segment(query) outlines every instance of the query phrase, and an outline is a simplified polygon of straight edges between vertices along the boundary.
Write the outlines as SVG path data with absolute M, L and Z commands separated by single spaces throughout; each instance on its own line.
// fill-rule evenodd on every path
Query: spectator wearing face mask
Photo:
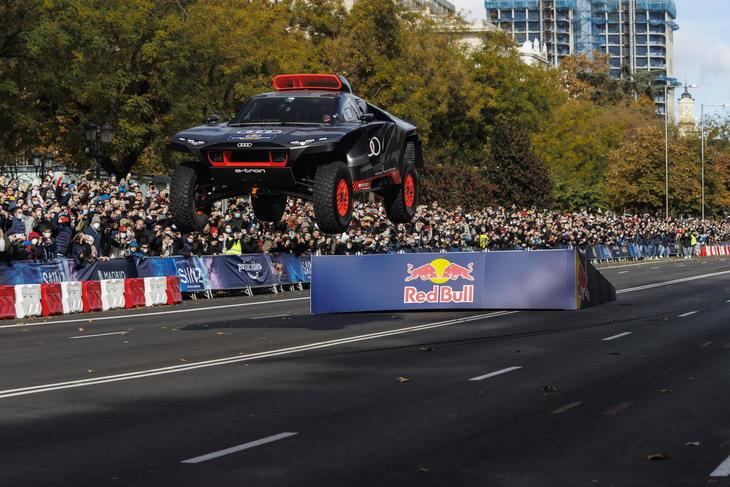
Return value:
M 101 254 L 101 218 L 97 215 L 93 215 L 91 223 L 84 232 L 85 235 L 90 235 L 93 239 L 93 246 L 95 247 L 97 256 Z
M 82 267 L 97 260 L 98 256 L 96 248 L 93 244 L 94 241 L 93 236 L 81 233 L 75 237 L 72 250 L 72 256 L 77 267 Z
M 179 254 L 185 257 L 191 257 L 193 254 L 193 245 L 196 237 L 192 234 L 188 234 L 184 239 L 183 237 L 182 243 Z
M 14 216 L 11 223 L 11 226 L 8 232 L 9 235 L 18 234 L 25 236 L 27 235 L 26 230 L 23 211 L 21 208 L 17 208 L 14 213 Z
M 242 244 L 241 239 L 242 233 L 240 229 L 236 228 L 233 233 L 233 236 L 229 235 L 225 243 L 225 255 L 242 255 Z M 228 233 L 228 226 L 225 231 Z
M 43 228 L 42 231 L 41 236 L 36 246 L 36 256 L 39 261 L 46 262 L 55 259 L 57 255 L 57 246 L 52 236 L 52 232 L 50 228 Z
M 209 244 L 209 255 L 220 255 L 226 252 L 225 245 L 226 237 L 223 235 L 219 235 L 215 238 L 211 237 Z

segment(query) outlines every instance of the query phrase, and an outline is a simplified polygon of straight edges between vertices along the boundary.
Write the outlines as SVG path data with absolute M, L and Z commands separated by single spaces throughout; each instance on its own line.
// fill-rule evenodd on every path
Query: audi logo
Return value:
M 370 157 L 376 157 L 380 155 L 381 153 L 382 147 L 381 143 L 377 137 L 374 137 L 370 139 L 369 144 L 369 151 L 370 151 L 368 155 Z
M 250 148 L 254 145 L 251 143 L 247 142 L 245 143 L 238 143 L 237 146 L 239 148 Z

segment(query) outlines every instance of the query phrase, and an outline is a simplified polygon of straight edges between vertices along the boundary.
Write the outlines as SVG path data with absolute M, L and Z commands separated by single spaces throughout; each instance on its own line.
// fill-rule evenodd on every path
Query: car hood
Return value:
M 314 126 L 277 126 L 267 125 L 257 126 L 251 125 L 234 127 L 223 124 L 199 126 L 180 132 L 173 137 L 172 144 L 176 146 L 185 146 L 190 149 L 200 149 L 216 145 L 229 146 L 235 146 L 240 143 L 250 143 L 254 146 L 259 145 L 263 146 L 296 147 L 321 143 L 330 143 L 338 141 L 346 134 L 354 129 L 353 124 L 345 124 Z

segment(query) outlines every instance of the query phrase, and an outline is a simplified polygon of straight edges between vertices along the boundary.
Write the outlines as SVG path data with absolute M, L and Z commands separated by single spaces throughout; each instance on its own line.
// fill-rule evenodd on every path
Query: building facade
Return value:
M 497 26 L 508 32 L 519 45 L 529 41 L 546 45 L 550 63 L 556 67 L 563 57 L 576 53 L 591 53 L 598 51 L 608 55 L 611 75 L 616 78 L 631 77 L 639 71 L 650 71 L 669 76 L 674 72 L 674 33 L 678 28 L 676 21 L 676 6 L 674 0 L 485 0 L 487 18 Z M 664 100 L 662 95 L 656 99 L 658 113 L 663 114 L 667 108 L 673 113 L 673 100 Z

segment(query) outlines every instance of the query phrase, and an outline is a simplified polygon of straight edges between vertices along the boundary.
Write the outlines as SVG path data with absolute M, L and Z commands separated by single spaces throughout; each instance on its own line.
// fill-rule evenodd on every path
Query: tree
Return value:
M 607 186 L 613 200 L 612 205 L 613 209 L 640 212 L 652 212 L 662 209 L 665 203 L 665 151 L 662 143 L 663 133 L 657 124 L 637 128 L 624 145 L 609 154 L 608 182 Z M 696 142 L 688 143 L 686 139 L 680 139 L 675 132 L 671 137 L 669 160 L 669 195 L 670 211 L 675 214 L 680 213 L 698 213 L 700 198 L 700 175 L 699 152 L 695 150 Z
M 524 207 L 534 206 L 548 208 L 553 202 L 552 185 L 546 166 L 530 149 L 529 137 L 521 127 L 502 122 L 497 124 L 495 128 L 488 174 L 489 179 L 496 187 L 497 202 L 506 206 L 513 204 Z

